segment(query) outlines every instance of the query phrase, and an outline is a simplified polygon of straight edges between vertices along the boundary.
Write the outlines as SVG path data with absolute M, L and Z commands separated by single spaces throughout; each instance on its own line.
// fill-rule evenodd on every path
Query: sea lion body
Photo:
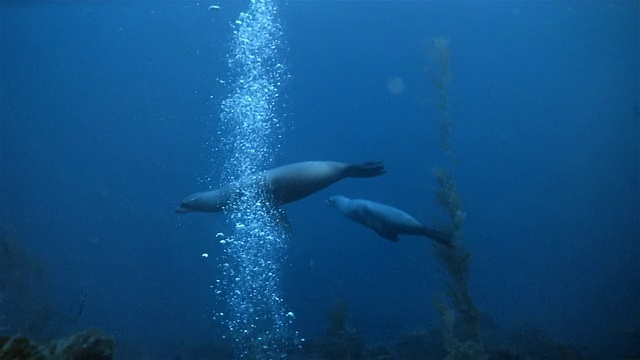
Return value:
M 398 235 L 415 235 L 427 237 L 447 246 L 451 246 L 451 237 L 443 232 L 424 226 L 417 220 L 403 211 L 387 205 L 364 199 L 350 199 L 343 196 L 332 196 L 326 202 L 340 211 L 344 216 L 369 228 L 385 239 L 395 242 L 399 241 Z
M 243 187 L 260 186 L 277 207 L 278 206 L 299 200 L 323 189 L 344 178 L 373 177 L 381 175 L 385 172 L 383 162 L 368 162 L 360 164 L 353 164 L 331 161 L 307 161 L 282 166 L 262 172 L 248 181 L 242 181 L 224 186 L 215 190 L 196 193 L 189 196 L 175 209 L 177 213 L 195 212 L 222 212 L 234 195 L 242 192 Z

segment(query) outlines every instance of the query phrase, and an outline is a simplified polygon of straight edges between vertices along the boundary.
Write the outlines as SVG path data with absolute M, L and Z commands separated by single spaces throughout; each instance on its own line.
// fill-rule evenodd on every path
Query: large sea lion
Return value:
M 196 212 L 220 212 L 228 205 L 232 197 L 241 194 L 243 186 L 260 186 L 274 204 L 278 206 L 299 200 L 325 188 L 338 181 L 347 178 L 367 178 L 382 175 L 385 171 L 383 163 L 378 161 L 359 164 L 353 164 L 330 161 L 307 161 L 282 166 L 263 172 L 249 181 L 242 181 L 230 184 L 218 189 L 210 191 L 195 193 L 185 198 L 175 211 L 179 213 Z
M 352 199 L 342 196 L 332 196 L 326 202 L 340 211 L 344 216 L 369 228 L 385 239 L 395 242 L 399 241 L 398 235 L 420 235 L 434 240 L 441 244 L 449 247 L 452 246 L 451 236 L 445 233 L 425 226 L 408 214 L 403 211 L 393 207 L 372 201 L 363 199 Z

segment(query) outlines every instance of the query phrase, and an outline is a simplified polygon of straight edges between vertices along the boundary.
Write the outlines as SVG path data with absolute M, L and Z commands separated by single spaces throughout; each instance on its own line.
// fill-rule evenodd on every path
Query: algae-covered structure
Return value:
M 478 331 L 479 319 L 479 313 L 470 295 L 468 286 L 470 254 L 462 242 L 462 226 L 466 216 L 453 173 L 445 167 L 434 169 L 434 174 L 438 184 L 436 195 L 436 203 L 450 219 L 450 231 L 453 235 L 453 247 L 436 246 L 435 254 L 444 266 L 450 276 L 447 292 L 447 296 L 441 295 L 434 301 L 443 319 L 444 344 L 448 354 L 447 359 L 481 359 L 485 358 L 483 347 Z M 451 65 L 451 52 L 449 39 L 442 37 L 434 37 L 428 52 L 436 65 L 430 74 L 432 83 L 437 91 L 438 96 L 436 106 L 440 113 L 440 142 L 442 150 L 448 155 L 451 168 L 457 164 L 452 148 L 451 138 L 453 123 L 453 117 L 450 110 L 450 94 L 449 89 L 452 78 Z M 460 315 L 460 324 L 463 328 L 461 332 L 454 332 L 457 317 L 456 312 Z
M 0 359 L 7 359 L 17 360 L 21 359 L 44 360 L 65 360 L 69 359 L 78 360 L 110 360 L 114 358 L 115 342 L 111 337 L 105 335 L 97 329 L 91 329 L 86 331 L 80 332 L 61 339 L 42 344 L 36 342 L 31 339 L 21 335 L 9 336 L 0 337 Z

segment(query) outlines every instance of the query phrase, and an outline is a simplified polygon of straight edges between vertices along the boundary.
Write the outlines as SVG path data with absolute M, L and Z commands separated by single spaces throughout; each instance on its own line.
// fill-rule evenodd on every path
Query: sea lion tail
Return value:
M 451 234 L 428 227 L 423 227 L 422 235 L 431 239 L 447 247 L 453 247 L 453 239 Z
M 379 176 L 385 173 L 384 164 L 382 161 L 371 161 L 358 164 L 354 164 L 350 165 L 349 172 L 349 177 L 360 178 L 374 177 Z

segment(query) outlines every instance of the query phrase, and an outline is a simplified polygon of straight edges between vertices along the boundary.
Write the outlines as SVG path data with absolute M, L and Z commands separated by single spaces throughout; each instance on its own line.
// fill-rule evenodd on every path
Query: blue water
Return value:
M 447 219 L 434 202 L 434 166 L 451 167 L 467 212 L 463 241 L 472 254 L 470 288 L 478 309 L 502 327 L 537 327 L 551 336 L 607 360 L 638 351 L 638 338 L 627 334 L 640 329 L 640 68 L 638 1 L 590 2 L 289 2 L 279 7 L 286 45 L 281 48 L 290 78 L 283 86 L 278 112 L 284 127 L 275 156 L 276 165 L 306 160 L 385 161 L 388 173 L 377 179 L 348 179 L 285 208 L 292 227 L 281 282 L 286 307 L 296 314 L 291 327 L 305 338 L 319 337 L 330 324 L 327 315 L 338 302 L 348 305 L 350 322 L 370 342 L 391 341 L 402 334 L 440 321 L 432 299 L 446 288 L 447 275 L 426 240 L 409 236 L 394 244 L 345 219 L 322 203 L 325 198 L 336 194 L 379 201 L 401 208 L 430 226 L 443 224 Z M 223 304 L 213 286 L 222 274 L 216 260 L 223 250 L 214 234 L 230 230 L 222 214 L 176 214 L 172 211 L 184 196 L 219 182 L 224 162 L 219 120 L 221 103 L 228 95 L 227 55 L 230 51 L 232 24 L 248 4 L 238 1 L 221 3 L 221 11 L 209 11 L 207 2 L 1 2 L 0 73 L 1 114 L 0 163 L 0 223 L 15 234 L 15 240 L 43 269 L 51 312 L 74 319 L 32 331 L 33 337 L 57 337 L 94 326 L 116 337 L 119 358 L 169 359 L 219 339 L 229 331 L 214 315 Z M 451 92 L 453 166 L 440 146 L 435 92 L 428 73 L 434 65 L 427 50 L 433 36 L 449 37 L 451 46 Z M 403 91 L 390 91 L 388 83 L 401 77 Z M 4 315 L 10 332 L 25 332 Z M 81 314 L 77 316 L 79 294 L 87 294 Z M 7 294 L 0 310 L 10 308 Z

